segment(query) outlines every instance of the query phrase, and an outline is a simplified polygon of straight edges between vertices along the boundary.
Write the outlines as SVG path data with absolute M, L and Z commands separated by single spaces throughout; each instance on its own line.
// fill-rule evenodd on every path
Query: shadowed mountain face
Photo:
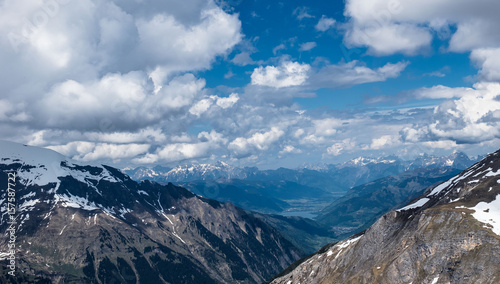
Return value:
M 296 263 L 273 280 L 272 283 L 500 283 L 500 196 L 500 149 L 452 178 L 436 186 L 431 187 L 422 195 L 410 202 L 407 206 L 383 215 L 366 231 L 340 242 L 328 245 L 315 254 Z
M 178 184 L 196 194 L 212 198 L 222 202 L 230 202 L 244 209 L 256 211 L 264 213 L 280 213 L 298 206 L 302 209 L 308 209 L 311 211 L 325 206 L 325 201 L 334 199 L 334 195 L 321 189 L 298 184 L 294 182 L 281 180 L 277 181 L 259 181 L 218 179 L 214 181 L 201 181 Z
M 360 186 L 355 187 L 349 190 L 346 195 L 334 201 L 320 212 L 316 220 L 334 232 L 338 238 L 344 238 L 364 230 L 373 224 L 382 215 L 392 210 L 403 206 L 413 199 L 419 196 L 430 186 L 436 183 L 446 180 L 459 173 L 461 171 L 451 168 L 428 169 L 422 168 L 410 170 L 401 174 L 379 179 Z
M 278 231 L 233 205 L 200 197 L 172 184 L 162 185 L 148 181 L 137 183 L 116 169 L 105 166 L 84 166 L 75 164 L 53 151 L 6 142 L 0 142 L 0 185 L 0 206 L 1 214 L 0 231 L 5 232 L 10 227 L 7 200 L 8 173 L 15 173 L 16 232 L 15 249 L 17 280 L 30 282 L 42 279 L 64 283 L 259 283 L 280 271 L 298 258 L 302 252 L 281 236 Z M 5 234 L 0 242 L 1 266 L 6 267 L 9 250 Z M 9 275 L 3 272 L 0 280 L 4 283 Z

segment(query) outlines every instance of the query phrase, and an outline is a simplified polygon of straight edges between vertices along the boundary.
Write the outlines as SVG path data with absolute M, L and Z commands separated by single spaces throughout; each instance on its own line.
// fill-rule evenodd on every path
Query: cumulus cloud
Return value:
M 432 40 L 432 36 L 429 31 L 424 28 L 412 25 L 398 24 L 392 24 L 375 27 L 365 28 L 354 27 L 346 33 L 346 44 L 354 46 L 368 46 L 369 48 L 368 53 L 376 55 L 388 55 L 396 53 L 401 53 L 409 55 L 415 55 L 425 48 L 429 46 Z
M 481 80 L 486 81 L 493 81 L 497 82 L 500 81 L 500 47 L 498 48 L 484 48 L 476 49 L 472 51 L 470 57 L 473 63 L 479 67 L 479 75 Z
M 434 33 L 443 40 L 449 39 L 449 50 L 458 52 L 471 51 L 480 48 L 498 47 L 500 43 L 500 35 L 496 32 L 496 28 L 500 22 L 493 10 L 500 8 L 499 3 L 486 0 L 474 1 L 455 1 L 451 0 L 418 2 L 406 1 L 378 0 L 349 0 L 346 4 L 345 15 L 349 17 L 349 26 L 346 31 L 344 40 L 347 44 L 355 46 L 367 46 L 372 54 L 385 55 L 396 53 L 402 53 L 412 55 L 420 53 L 429 48 Z M 456 31 L 452 33 L 449 27 L 455 27 Z
M 327 119 L 323 119 L 313 120 L 312 122 L 314 126 L 314 133 L 319 136 L 329 136 L 333 135 L 337 133 L 337 129 L 345 123 L 346 122 L 336 118 L 325 118 Z
M 198 136 L 198 142 L 189 143 L 185 142 L 168 144 L 159 148 L 153 153 L 148 153 L 140 157 L 135 158 L 133 161 L 137 163 L 145 164 L 178 162 L 183 160 L 201 158 L 210 156 L 212 150 L 218 149 L 223 145 L 227 143 L 227 139 L 222 134 L 213 130 L 210 132 L 201 132 Z
M 287 145 L 278 153 L 282 155 L 292 153 L 298 154 L 302 153 L 302 150 L 298 149 L 295 147 L 291 145 Z
M 227 148 L 232 151 L 236 156 L 241 157 L 247 156 L 257 151 L 267 150 L 271 145 L 279 140 L 285 133 L 284 131 L 276 127 L 272 127 L 269 131 L 265 132 L 259 132 L 255 133 L 251 136 L 249 138 L 239 137 L 230 142 Z
M 315 29 L 319 31 L 324 32 L 335 26 L 336 20 L 332 18 L 328 18 L 324 14 L 315 26 Z
M 228 109 L 234 106 L 238 102 L 239 98 L 238 94 L 234 93 L 227 97 L 219 97 L 213 95 L 200 100 L 191 106 L 189 113 L 198 117 L 210 110 L 212 106 L 216 106 L 220 109 Z
M 388 135 L 384 135 L 382 136 L 377 138 L 373 138 L 371 144 L 366 148 L 370 149 L 375 150 L 396 146 L 401 143 L 399 139 L 399 136 Z
M 99 80 L 82 83 L 72 80 L 68 80 L 53 86 L 44 99 L 34 103 L 32 113 L 41 120 L 33 121 L 32 124 L 38 127 L 47 127 L 89 130 L 99 130 L 105 132 L 112 130 L 136 129 L 144 127 L 180 112 L 191 105 L 200 94 L 205 85 L 205 80 L 197 79 L 191 74 L 175 77 L 156 94 L 152 92 L 152 86 L 145 73 L 141 72 L 131 72 L 127 74 L 108 74 Z
M 208 110 L 212 104 L 212 101 L 208 99 L 204 99 L 199 101 L 195 104 L 189 109 L 189 112 L 194 115 L 199 116 Z
M 189 127 L 207 113 L 228 110 L 239 101 L 238 95 L 220 96 L 210 95 L 205 88 L 205 80 L 195 77 L 195 72 L 206 70 L 220 57 L 226 57 L 243 38 L 238 14 L 232 14 L 224 10 L 211 0 L 186 0 L 183 6 L 172 0 L 126 1 L 13 1 L 7 0 L 0 7 L 0 31 L 4 36 L 0 38 L 0 69 L 2 97 L 0 101 L 0 119 L 2 131 L 16 127 L 17 139 L 36 145 L 50 147 L 78 160 L 119 160 L 143 157 L 152 150 L 152 160 L 171 161 L 184 157 L 198 157 L 222 142 L 212 137 L 186 134 Z M 197 145 L 203 149 L 190 155 L 189 144 Z M 171 145 L 156 153 L 157 145 Z
M 310 65 L 308 64 L 288 61 L 284 61 L 278 66 L 270 66 L 262 67 L 255 68 L 251 76 L 251 84 L 256 85 L 272 87 L 277 88 L 281 88 L 295 86 L 299 86 L 305 83 L 308 77 L 308 73 L 310 69 Z
M 357 145 L 353 139 L 348 138 L 338 142 L 334 143 L 333 145 L 327 148 L 327 154 L 334 155 L 332 156 L 337 156 L 345 152 L 345 151 L 349 151 L 355 149 Z
M 462 88 L 458 88 L 457 93 L 462 93 L 459 99 L 445 101 L 435 108 L 433 114 L 426 124 L 420 124 L 404 128 L 401 133 L 403 140 L 413 142 L 417 141 L 430 142 L 440 141 L 454 141 L 459 144 L 468 143 L 478 143 L 492 140 L 500 137 L 500 121 L 498 118 L 498 110 L 500 110 L 500 101 L 497 99 L 500 94 L 500 84 L 496 83 L 476 83 L 472 91 L 467 89 L 465 92 Z M 435 143 L 431 145 L 441 145 L 443 144 Z M 446 145 L 451 145 L 447 142 Z
M 191 104 L 204 86 L 204 82 L 189 74 L 183 75 L 178 73 L 208 69 L 217 56 L 226 55 L 242 38 L 240 22 L 237 15 L 227 14 L 211 0 L 188 0 L 193 7 L 179 8 L 175 1 L 155 1 L 146 4 L 133 1 L 81 1 L 77 2 L 59 1 L 5 1 L 1 8 L 0 32 L 8 36 L 0 38 L 0 60 L 4 63 L 0 68 L 0 74 L 5 80 L 0 81 L 0 87 L 12 105 L 10 119 L 24 120 L 25 124 L 37 129 L 46 127 L 112 130 L 100 127 L 99 123 L 104 121 L 118 129 L 141 127 L 168 116 Z M 31 103 L 23 105 L 24 100 Z
M 227 109 L 231 107 L 238 102 L 239 98 L 239 95 L 236 93 L 232 93 L 228 96 L 230 97 L 226 97 L 220 98 L 222 97 L 216 97 L 216 104 L 220 107 L 224 109 Z

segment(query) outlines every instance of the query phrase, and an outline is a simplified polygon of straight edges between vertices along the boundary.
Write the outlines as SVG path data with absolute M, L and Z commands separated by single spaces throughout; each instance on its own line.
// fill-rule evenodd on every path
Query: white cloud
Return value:
M 343 63 L 336 65 L 327 65 L 311 75 L 310 81 L 310 85 L 317 88 L 322 87 L 328 87 L 332 88 L 345 87 L 366 83 L 384 81 L 390 78 L 397 78 L 409 63 L 407 62 L 399 62 L 394 64 L 390 63 L 376 69 L 371 69 L 365 66 L 361 65 L 361 63 L 357 61 L 352 61 L 347 63 Z
M 283 44 L 281 44 L 279 45 L 274 48 L 273 49 L 273 54 L 276 55 L 279 50 L 287 49 L 285 48 L 287 47 Z
M 402 142 L 399 140 L 399 136 L 387 135 L 380 136 L 382 137 L 372 139 L 372 142 L 368 149 L 376 150 L 396 146 Z
M 423 99 L 427 98 L 434 99 L 447 99 L 458 98 L 471 93 L 475 89 L 462 87 L 453 88 L 441 85 L 437 85 L 430 88 L 422 88 L 418 89 L 413 92 L 414 96 L 418 99 Z
M 496 82 L 500 81 L 500 46 L 499 48 L 495 48 L 479 49 L 473 50 L 470 56 L 472 62 L 476 64 L 480 69 L 479 71 L 480 79 L 486 81 L 496 81 Z
M 148 153 L 140 157 L 135 158 L 133 161 L 137 163 L 146 164 L 150 164 L 162 162 L 168 163 L 181 161 L 189 159 L 203 158 L 211 155 L 211 151 L 219 148 L 223 145 L 227 143 L 227 139 L 223 137 L 223 135 L 213 130 L 210 132 L 201 132 L 198 136 L 198 142 L 192 143 L 176 143 L 168 144 L 158 149 L 153 153 Z
M 199 117 L 201 115 L 209 109 L 212 104 L 212 100 L 208 99 L 204 99 L 202 100 L 201 100 L 192 106 L 189 110 L 190 113 Z
M 459 147 L 456 142 L 457 141 L 447 140 L 441 140 L 439 141 L 427 141 L 422 143 L 423 146 L 431 148 L 445 149 L 449 150 L 452 149 L 456 149 Z
M 472 90 L 463 91 L 463 88 L 458 88 L 457 93 L 462 93 L 458 99 L 445 101 L 435 108 L 432 117 L 428 117 L 428 123 L 406 128 L 402 130 L 402 136 L 404 141 L 422 141 L 426 142 L 439 141 L 454 141 L 459 144 L 464 143 L 478 143 L 492 140 L 500 137 L 500 105 L 498 98 L 500 94 L 500 84 L 496 83 L 477 83 Z M 442 142 L 446 145 L 451 145 L 447 142 Z M 435 143 L 431 145 L 442 145 Z
M 62 1 L 5 1 L 0 8 L 0 32 L 8 36 L 0 38 L 0 62 L 0 75 L 3 79 L 0 83 L 0 88 L 11 105 L 9 119 L 24 120 L 25 124 L 36 129 L 50 127 L 86 130 L 100 128 L 104 131 L 141 127 L 155 122 L 190 105 L 204 86 L 204 81 L 195 79 L 193 75 L 183 75 L 178 73 L 208 69 L 216 57 L 226 55 L 242 39 L 241 24 L 237 14 L 227 14 L 211 0 L 190 0 L 181 8 L 176 1 L 154 1 L 146 3 L 134 1 L 89 1 L 70 2 Z M 116 129 L 99 127 L 99 122 L 112 123 Z M 31 104 L 21 104 L 27 101 Z
M 166 64 L 165 68 L 174 71 L 185 71 L 203 69 L 208 68 L 213 59 L 218 55 L 224 54 L 241 40 L 242 37 L 240 33 L 241 24 L 235 15 L 231 15 L 227 14 L 218 7 L 203 10 L 200 15 L 201 23 L 190 27 L 187 27 L 176 20 L 174 16 L 159 13 L 150 19 L 146 20 L 140 18 L 136 20 L 136 24 L 140 40 L 140 44 L 138 49 L 141 53 L 141 58 L 151 58 L 152 62 L 148 64 Z
M 393 24 L 391 25 L 387 25 L 372 27 L 364 27 L 362 28 L 355 26 L 351 30 L 346 33 L 345 41 L 350 46 L 368 46 L 369 48 L 368 53 L 381 56 L 386 55 L 390 55 L 396 53 L 401 53 L 409 55 L 415 55 L 431 45 L 432 37 L 430 31 L 424 28 L 409 24 Z
M 146 153 L 149 149 L 151 145 L 143 144 L 119 144 L 99 143 L 95 143 L 80 141 L 74 141 L 76 142 L 71 142 L 65 145 L 53 146 L 46 147 L 79 161 L 91 161 L 101 159 L 110 159 L 114 160 L 134 157 L 140 154 Z
M 317 46 L 316 42 L 308 42 L 300 44 L 299 52 L 300 51 L 307 51 L 311 50 L 315 47 Z
M 137 132 L 113 132 L 109 133 L 97 132 L 87 132 L 83 135 L 91 141 L 98 141 L 110 143 L 118 143 L 122 144 L 127 143 L 164 143 L 167 139 L 167 135 L 160 129 L 149 127 L 141 129 Z
M 236 93 L 231 93 L 229 97 L 225 97 L 221 98 L 222 97 L 217 97 L 216 102 L 216 104 L 220 107 L 224 109 L 227 109 L 232 107 L 238 102 L 239 98 L 238 94 Z
M 254 153 L 256 149 L 257 150 L 261 151 L 269 149 L 271 145 L 279 140 L 285 133 L 284 131 L 279 129 L 273 126 L 270 131 L 264 132 L 260 132 L 254 133 L 250 138 L 238 137 L 228 144 L 228 149 L 234 152 L 236 156 L 247 156 Z
M 71 80 L 56 85 L 45 95 L 45 99 L 32 106 L 36 106 L 33 111 L 35 116 L 44 120 L 32 122 L 39 125 L 61 128 L 109 131 L 119 129 L 135 129 L 157 122 L 161 119 L 171 115 L 191 105 L 200 94 L 205 85 L 205 80 L 198 80 L 191 74 L 175 77 L 156 94 L 151 92 L 152 87 L 148 82 L 146 74 L 139 72 L 131 72 L 127 74 L 109 74 L 97 81 L 91 81 L 84 84 Z
M 348 45 L 359 46 L 367 46 L 370 52 L 377 55 L 387 55 L 395 53 L 402 53 L 412 55 L 423 52 L 430 47 L 434 33 L 442 40 L 449 40 L 449 50 L 457 52 L 471 51 L 486 48 L 495 48 L 500 46 L 500 35 L 496 32 L 500 21 L 497 15 L 493 11 L 500 9 L 500 3 L 486 0 L 473 1 L 459 0 L 423 1 L 363 0 L 349 0 L 346 4 L 345 15 L 350 18 L 344 39 Z
M 335 26 L 336 20 L 332 18 L 329 18 L 324 15 L 322 17 L 315 26 L 315 29 L 319 31 L 324 32 Z
M 189 113 L 199 117 L 203 114 L 208 112 L 212 106 L 216 105 L 223 109 L 228 109 L 234 106 L 238 102 L 239 98 L 238 94 L 233 93 L 228 97 L 224 97 L 212 96 L 202 99 L 197 102 L 189 109 Z
M 310 134 L 300 139 L 300 143 L 304 145 L 309 145 L 322 144 L 326 142 L 328 142 L 327 141 L 324 136 L 317 135 L 313 134 Z
M 344 121 L 334 118 L 328 118 L 324 119 L 316 120 L 312 121 L 314 127 L 314 131 L 316 135 L 321 136 L 331 136 L 337 133 L 337 128 L 338 128 L 343 125 Z
M 151 164 L 161 162 L 175 162 L 202 157 L 206 157 L 210 148 L 209 143 L 179 143 L 175 144 L 169 144 L 165 146 L 155 153 L 149 153 L 142 157 L 134 159 L 135 162 L 143 164 Z
M 278 153 L 282 155 L 292 153 L 299 154 L 303 152 L 299 149 L 298 149 L 291 145 L 287 145 Z
M 349 151 L 355 149 L 357 145 L 353 139 L 348 138 L 338 142 L 334 143 L 333 145 L 327 148 L 327 153 L 331 155 L 337 156 L 341 154 L 346 151 Z
M 278 67 L 272 66 L 261 67 L 255 68 L 251 76 L 251 84 L 254 85 L 266 86 L 270 87 L 279 88 L 294 86 L 299 86 L 305 83 L 305 82 L 308 77 L 308 73 L 310 69 L 310 64 L 301 64 L 297 62 L 285 61 L 280 64 Z

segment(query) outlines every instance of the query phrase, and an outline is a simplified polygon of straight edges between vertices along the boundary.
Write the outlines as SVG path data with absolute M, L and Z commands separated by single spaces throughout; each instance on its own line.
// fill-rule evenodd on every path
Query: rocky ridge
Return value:
M 296 263 L 276 277 L 271 283 L 434 283 L 500 283 L 500 206 L 500 149 L 449 180 L 431 188 L 404 207 L 386 214 L 380 218 L 366 231 L 340 242 L 327 245 L 316 253 Z
M 301 253 L 275 229 L 231 204 L 203 198 L 171 184 L 163 185 L 148 181 L 137 183 L 116 169 L 106 166 L 80 165 L 53 151 L 8 142 L 0 141 L 0 184 L 6 185 L 0 188 L 0 232 L 7 232 L 9 218 L 7 200 L 8 172 L 17 174 L 15 186 L 16 207 L 16 280 L 4 273 L 0 277 L 0 282 L 12 281 L 23 282 L 44 281 L 59 283 L 259 283 L 278 272 L 297 259 Z M 1 268 L 5 267 L 9 253 L 7 234 L 2 234 L 0 245 Z

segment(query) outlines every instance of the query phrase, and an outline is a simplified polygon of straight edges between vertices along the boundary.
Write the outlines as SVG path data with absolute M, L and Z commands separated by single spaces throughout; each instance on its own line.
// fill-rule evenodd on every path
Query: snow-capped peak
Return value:
M 63 161 L 67 161 L 69 159 L 59 153 L 49 149 L 42 148 L 25 145 L 8 141 L 0 140 L 0 157 L 3 162 L 10 162 L 21 161 L 32 165 L 47 164 L 59 164 Z

